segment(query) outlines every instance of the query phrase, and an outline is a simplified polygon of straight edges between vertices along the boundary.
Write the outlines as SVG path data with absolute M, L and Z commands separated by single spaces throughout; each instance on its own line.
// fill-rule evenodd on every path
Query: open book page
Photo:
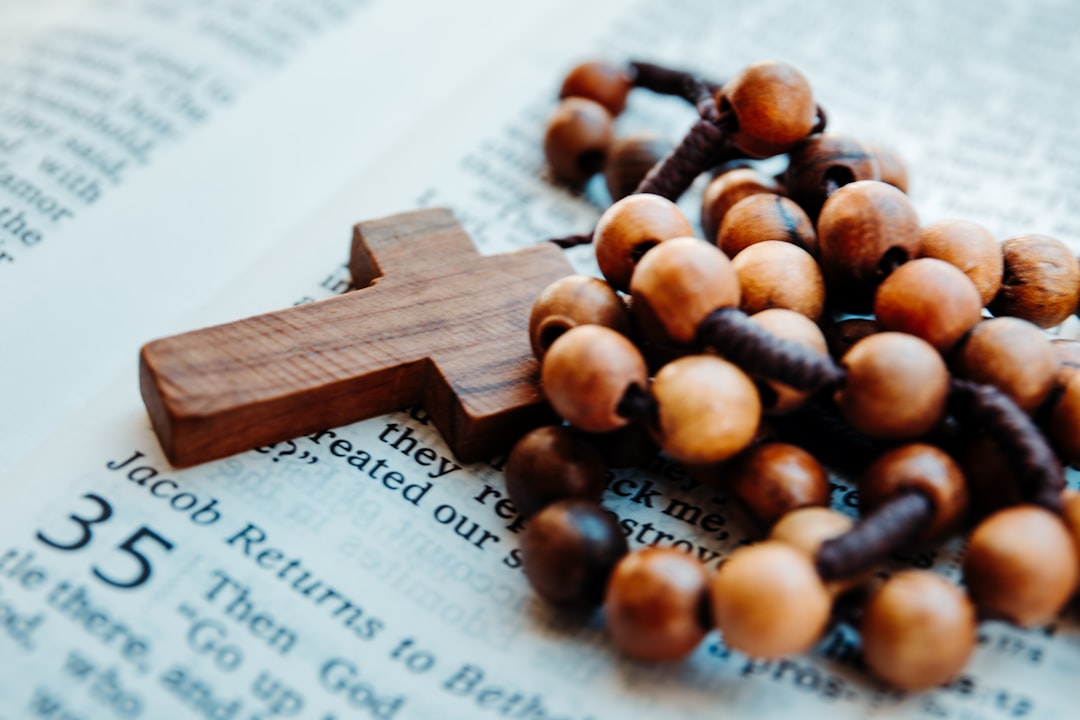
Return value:
M 0 375 L 0 470 L 11 466 L 20 453 L 43 440 L 55 423 L 105 386 L 121 364 L 130 364 L 143 341 L 172 327 L 179 317 L 203 304 L 395 141 L 412 123 L 453 102 L 451 91 L 539 16 L 560 6 L 514 8 L 491 0 L 465 0 L 454 4 L 352 0 L 198 3 L 155 0 L 85 1 L 36 0 L 0 4 L 0 321 L 4 358 Z
M 1073 680 L 1080 669 L 1080 631 L 1071 615 L 1050 628 L 1024 631 L 999 623 L 982 623 L 977 654 L 954 684 L 930 692 L 902 695 L 872 680 L 859 663 L 857 632 L 840 623 L 809 656 L 762 662 L 728 650 L 714 633 L 684 662 L 654 667 L 618 655 L 605 636 L 602 616 L 558 614 L 534 597 L 521 573 L 519 517 L 505 496 L 500 458 L 461 467 L 419 410 L 395 413 L 182 471 L 168 468 L 149 429 L 132 370 L 4 480 L 10 499 L 0 507 L 0 643 L 12 669 L 0 676 L 0 717 L 38 717 L 315 718 L 713 718 L 1065 718 L 1074 716 Z M 604 202 L 601 188 L 576 198 L 545 181 L 539 142 L 561 71 L 584 56 L 643 57 L 693 67 L 720 78 L 759 58 L 784 57 L 804 69 L 836 130 L 891 143 L 910 161 L 914 198 L 925 221 L 955 215 L 983 222 L 999 236 L 1038 230 L 1076 244 L 1080 212 L 1068 193 L 1077 183 L 1076 78 L 1066 70 L 1080 63 L 1070 38 L 1078 20 L 1069 3 L 877 6 L 841 1 L 821 7 L 761 1 L 735 11 L 705 0 L 589 7 L 533 26 L 498 63 L 467 84 L 437 120 L 425 119 L 346 190 L 187 324 L 192 328 L 343 291 L 349 228 L 355 221 L 430 204 L 452 206 L 484 252 L 497 252 L 590 227 Z M 613 471 L 604 504 L 619 515 L 632 548 L 652 544 L 682 547 L 712 568 L 754 531 L 724 491 L 699 485 L 679 466 L 660 458 L 647 467 Z M 622 126 L 658 128 L 676 137 L 693 116 L 673 101 L 635 98 Z M 957 580 L 959 541 L 896 559 L 888 569 L 931 564 Z M 837 507 L 853 512 L 856 494 L 840 481 L 834 497 Z M 570 253 L 582 270 L 592 266 L 587 247 Z

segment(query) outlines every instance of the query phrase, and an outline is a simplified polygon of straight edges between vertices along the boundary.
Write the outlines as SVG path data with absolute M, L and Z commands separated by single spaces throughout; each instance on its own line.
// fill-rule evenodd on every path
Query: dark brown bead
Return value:
M 1058 385 L 1064 387 L 1080 369 L 1080 341 L 1062 338 L 1051 339 L 1051 345 L 1058 362 Z
M 693 228 L 680 209 L 672 202 L 659 196 L 645 193 L 628 196 L 616 202 L 601 215 L 594 231 L 594 241 L 597 263 L 603 275 L 614 288 L 623 291 L 628 289 L 631 277 L 637 264 L 650 249 L 671 238 L 693 236 Z
M 629 386 L 647 387 L 648 373 L 645 363 L 636 347 L 624 336 L 610 329 L 595 325 L 581 325 L 566 332 L 554 342 L 545 356 L 541 369 L 541 377 L 545 395 L 555 411 L 572 425 L 588 432 L 608 432 L 624 426 L 629 421 L 616 411 Z
M 727 646 L 758 658 L 777 658 L 804 653 L 812 647 L 824 631 L 831 611 L 832 597 L 820 579 L 810 558 L 800 550 L 779 541 L 766 541 L 737 549 L 721 567 L 710 584 L 714 619 Z
M 726 83 L 718 95 L 718 106 L 723 110 L 730 108 L 738 123 L 733 139 L 736 146 L 751 157 L 768 157 L 785 152 L 810 132 L 817 120 L 817 110 L 810 85 L 804 75 L 794 67 L 782 62 L 760 62 L 747 67 Z
M 633 86 L 633 81 L 626 69 L 604 61 L 588 61 L 573 67 L 565 78 L 560 91 L 560 99 L 573 97 L 589 99 L 602 105 L 614 117 L 618 116 L 625 108 L 628 96 Z
M 860 628 L 864 658 L 875 674 L 901 690 L 923 690 L 946 683 L 960 673 L 973 653 L 976 642 L 976 609 L 962 591 L 943 577 L 928 571 L 910 570 L 898 573 L 885 582 L 872 597 L 867 605 Z
M 842 320 L 825 325 L 824 331 L 829 347 L 830 353 L 835 357 L 841 357 L 857 342 L 868 336 L 881 331 L 880 327 L 875 320 L 867 318 L 859 318 L 855 317 Z
M 988 305 L 1000 289 L 1004 264 L 1000 245 L 989 231 L 981 225 L 970 221 L 949 219 L 939 221 L 921 228 L 919 256 L 934 258 L 945 261 L 959 268 L 971 279 L 979 292 L 982 306 Z
M 752 245 L 733 257 L 732 264 L 738 278 L 741 291 L 740 308 L 749 315 L 772 308 L 780 308 L 794 311 L 814 321 L 821 316 L 825 300 L 825 287 L 819 266 L 810 254 L 801 248 L 788 242 L 770 240 Z
M 668 337 L 676 343 L 688 344 L 694 340 L 702 320 L 712 311 L 722 307 L 738 306 L 740 297 L 739 281 L 728 257 L 714 246 L 696 238 L 687 237 L 668 240 L 655 247 L 641 259 L 630 283 L 633 302 L 632 310 L 637 317 L 643 310 L 662 325 Z
M 914 209 L 907 197 L 895 187 L 879 181 L 859 181 L 841 187 L 824 204 L 818 222 L 819 257 L 831 299 L 851 309 L 860 310 L 870 306 L 878 284 L 898 265 L 917 255 L 919 244 L 919 222 Z
M 899 447 L 885 452 L 867 469 L 860 483 L 860 504 L 867 512 L 872 511 L 900 493 L 916 491 L 922 493 L 930 500 L 934 510 L 933 518 L 920 534 L 920 539 L 933 538 L 955 528 L 963 516 L 967 506 L 968 496 L 964 476 L 953 459 L 937 447 L 928 444 L 916 443 Z
M 970 536 L 964 558 L 964 577 L 970 593 L 979 607 L 989 614 L 1026 627 L 1041 625 L 1053 619 L 1061 610 L 1076 589 L 1078 574 L 1078 559 L 1075 541 L 1061 518 L 1044 509 L 1030 505 L 1021 505 L 1001 510 L 980 523 Z
M 582 435 L 565 426 L 545 426 L 529 432 L 516 443 L 503 470 L 509 496 L 517 510 L 526 518 L 533 515 L 544 507 L 559 500 L 576 499 L 599 502 L 604 492 L 606 470 L 602 456 Z
M 627 552 L 626 538 L 616 518 L 597 504 L 579 500 L 566 500 L 549 505 L 532 517 L 526 527 L 521 546 L 525 574 L 538 594 L 552 603 L 575 606 L 595 606 L 602 602 L 608 579 L 615 565 Z
M 619 563 L 611 577 L 604 602 L 605 618 L 614 644 L 622 651 L 638 659 L 650 661 L 673 661 L 688 655 L 703 639 L 708 629 L 702 625 L 703 607 L 706 601 L 708 578 L 702 565 L 695 559 L 675 549 L 650 547 L 629 554 Z
M 757 519 L 769 527 L 790 511 L 803 507 L 828 505 L 830 493 L 827 473 L 814 457 L 801 448 L 784 443 L 772 442 L 752 447 L 737 457 L 729 469 L 732 491 L 748 508 Z
M 789 165 L 783 176 L 783 182 L 790 197 L 801 206 L 810 217 L 816 220 L 830 190 L 860 180 L 880 180 L 879 166 L 875 157 L 862 142 L 847 136 L 827 133 L 812 135 L 799 143 L 791 150 Z
M 529 320 L 529 334 L 534 354 L 541 360 L 552 343 L 566 331 L 579 325 L 592 324 L 604 326 L 625 335 L 629 335 L 630 325 L 629 314 L 624 303 L 608 284 L 597 278 L 584 275 L 570 275 L 556 281 L 543 290 L 533 305 Z
M 604 173 L 607 189 L 613 201 L 618 200 L 633 193 L 650 169 L 672 150 L 673 144 L 663 137 L 653 134 L 641 134 L 615 140 L 609 151 Z
M 879 144 L 870 143 L 866 145 L 871 154 L 877 161 L 880 173 L 880 180 L 896 187 L 906 194 L 909 190 L 909 179 L 906 165 L 902 159 L 892 148 Z
M 1080 465 L 1080 374 L 1075 374 L 1064 387 L 1061 396 L 1053 406 L 1048 429 L 1048 433 L 1059 456 L 1069 464 Z
M 751 168 L 737 168 L 718 175 L 707 185 L 702 197 L 701 222 L 705 239 L 716 245 L 720 226 L 729 209 L 745 198 L 757 193 L 783 194 L 784 190 L 776 180 Z
M 758 193 L 745 198 L 734 205 L 724 216 L 717 239 L 718 246 L 730 257 L 734 258 L 744 249 L 758 243 L 771 240 L 791 243 L 812 254 L 816 252 L 816 239 L 813 225 L 803 210 L 791 200 L 783 196 Z
M 884 439 L 914 439 L 930 431 L 943 416 L 948 390 L 948 371 L 939 353 L 929 344 L 915 336 L 893 332 L 883 332 L 869 336 L 855 344 L 841 361 L 847 370 L 846 382 L 836 394 L 836 400 L 844 416 L 854 428 L 872 437 Z
M 1080 284 L 1080 267 L 1066 245 L 1055 238 L 1045 235 L 1031 234 L 1010 238 L 1002 243 L 1004 270 L 1001 288 L 989 307 L 994 314 L 1021 317 L 1043 328 L 1057 326 L 1076 310 Z
M 960 269 L 944 261 L 931 258 L 920 258 L 900 266 L 881 283 L 875 296 L 874 309 L 878 324 L 884 329 L 908 333 L 923 338 L 942 353 L 948 352 L 981 319 L 982 303 L 976 287 Z
M 611 115 L 599 104 L 583 98 L 569 98 L 562 101 L 549 121 L 545 133 L 543 145 L 545 155 L 555 178 L 573 185 L 581 185 L 604 167 L 608 150 L 613 138 L 613 125 Z
M 801 313 L 780 308 L 773 308 L 756 313 L 749 318 L 776 337 L 799 344 L 824 356 L 828 353 L 825 339 L 819 327 L 811 320 Z M 764 387 L 761 391 L 763 407 L 766 412 L 772 415 L 779 415 L 789 413 L 805 405 L 811 396 L 811 392 L 798 390 L 773 380 L 762 380 Z
M 718 357 L 709 355 L 695 355 L 682 358 L 666 365 L 656 375 L 652 388 L 657 403 L 656 436 L 661 448 L 675 459 L 688 464 L 703 465 L 724 461 L 741 451 L 753 440 L 760 420 L 761 408 L 758 393 L 752 381 L 736 366 Z
M 1057 383 L 1058 363 L 1049 338 L 1033 324 L 1018 318 L 1002 317 L 982 321 L 974 327 L 969 336 L 958 352 L 955 363 L 957 374 L 967 379 L 994 386 L 1013 399 L 1021 409 L 1031 413 L 1040 406 Z

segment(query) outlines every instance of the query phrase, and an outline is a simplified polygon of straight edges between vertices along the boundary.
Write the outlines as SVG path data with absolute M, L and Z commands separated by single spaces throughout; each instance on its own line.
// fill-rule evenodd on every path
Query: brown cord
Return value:
M 817 553 L 816 566 L 821 578 L 827 581 L 853 577 L 871 570 L 876 564 L 886 559 L 892 551 L 912 541 L 932 519 L 935 507 L 926 495 L 918 491 L 907 491 L 894 496 L 862 519 L 848 532 L 824 542 Z
M 991 386 L 953 377 L 950 382 L 950 401 L 954 411 L 963 419 L 981 427 L 1000 447 L 1013 466 L 1021 495 L 1030 501 L 1056 513 L 1063 512 L 1062 493 L 1065 487 L 1064 470 L 1056 455 L 1030 417 L 1005 394 Z
M 689 72 L 668 68 L 652 63 L 632 60 L 629 64 L 634 86 L 660 94 L 681 97 L 696 108 L 704 99 L 712 96 L 722 87 L 722 83 L 716 83 L 705 80 Z
M 631 420 L 641 419 L 651 423 L 655 420 L 657 412 L 657 403 L 655 397 L 646 389 L 636 384 L 631 384 L 627 388 L 615 409 L 616 413 L 621 417 Z
M 709 314 L 698 327 L 697 340 L 700 345 L 712 348 L 751 375 L 779 382 L 800 391 L 815 391 L 842 383 L 845 373 L 829 356 L 815 352 L 804 346 L 777 337 L 749 319 L 747 315 L 736 308 L 728 307 L 716 310 Z

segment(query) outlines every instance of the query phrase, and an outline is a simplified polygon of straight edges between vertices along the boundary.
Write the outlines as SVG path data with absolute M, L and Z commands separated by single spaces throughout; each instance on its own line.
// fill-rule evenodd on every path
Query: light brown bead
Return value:
M 1066 384 L 1060 397 L 1052 408 L 1048 430 L 1049 435 L 1059 456 L 1067 463 L 1080 466 L 1080 374 L 1076 374 Z
M 605 490 L 606 470 L 603 457 L 581 434 L 565 426 L 544 426 L 530 431 L 515 444 L 503 470 L 508 494 L 516 509 L 525 517 L 530 517 L 547 505 L 560 500 L 577 499 L 599 503 Z
M 883 182 L 867 180 L 850 183 L 837 190 L 823 205 L 817 224 L 820 261 L 831 298 L 850 309 L 858 310 L 870 307 L 876 287 L 894 267 L 917 255 L 919 244 L 919 224 L 917 215 L 909 200 L 900 190 Z
M 555 281 L 543 290 L 534 303 L 529 317 L 529 334 L 534 354 L 541 360 L 552 343 L 566 331 L 579 325 L 592 324 L 604 326 L 628 336 L 630 329 L 629 314 L 624 303 L 608 284 L 594 277 L 583 275 L 570 275 Z
M 807 506 L 791 511 L 779 519 L 770 531 L 768 539 L 785 543 L 805 553 L 811 560 L 815 560 L 822 545 L 825 541 L 846 533 L 854 526 L 854 522 L 850 517 L 827 507 L 816 506 L 812 507 Z M 857 576 L 825 583 L 826 589 L 834 596 L 860 585 L 866 581 L 866 576 Z
M 738 277 L 741 291 L 741 309 L 749 315 L 771 308 L 783 308 L 797 312 L 815 321 L 821 316 L 825 299 L 825 287 L 819 266 L 810 254 L 795 245 L 785 242 L 769 240 L 748 247 L 732 259 L 732 265 Z
M 778 338 L 799 344 L 823 355 L 828 354 L 825 338 L 819 327 L 811 320 L 804 315 L 794 311 L 780 308 L 774 308 L 755 313 L 750 319 Z M 763 407 L 768 414 L 777 415 L 789 413 L 805 405 L 812 393 L 797 390 L 787 385 L 771 380 L 763 380 L 765 389 L 761 390 Z
M 615 203 L 602 214 L 594 231 L 594 241 L 597 263 L 604 276 L 613 287 L 622 291 L 627 290 L 635 267 L 648 250 L 670 238 L 693 236 L 693 228 L 678 207 L 670 201 L 659 196 L 645 193 L 628 196 Z
M 803 653 L 812 647 L 824 630 L 831 611 L 831 598 L 807 554 L 782 542 L 767 541 L 737 549 L 721 567 L 710 584 L 714 619 L 726 645 L 754 657 L 777 658 Z
M 934 258 L 945 261 L 959 268 L 970 278 L 977 288 L 983 306 L 989 304 L 1000 288 L 1004 264 L 1001 247 L 990 231 L 980 224 L 965 220 L 946 219 L 930 224 L 920 230 L 920 256 Z
M 790 197 L 803 208 L 809 217 L 816 220 L 831 186 L 841 186 L 860 180 L 880 180 L 878 161 L 865 144 L 849 136 L 826 133 L 812 135 L 796 145 L 791 151 L 789 164 L 783 175 L 783 182 Z
M 599 104 L 583 98 L 569 98 L 562 101 L 549 121 L 545 131 L 543 146 L 545 156 L 555 178 L 573 185 L 581 185 L 604 167 L 608 150 L 613 138 L 613 125 L 611 115 Z
M 725 84 L 717 98 L 721 111 L 729 107 L 737 119 L 738 127 L 732 138 L 736 146 L 752 157 L 767 157 L 785 152 L 810 132 L 817 120 L 817 111 L 810 84 L 802 73 L 785 62 L 758 62 L 747 67 Z
M 739 168 L 717 175 L 706 187 L 702 197 L 701 222 L 705 239 L 716 245 L 720 226 L 729 209 L 743 199 L 757 193 L 783 194 L 784 190 L 775 179 L 751 168 Z
M 652 389 L 658 406 L 655 433 L 661 448 L 675 459 L 688 464 L 703 465 L 723 461 L 744 449 L 754 437 L 760 420 L 761 408 L 757 391 L 750 379 L 736 366 L 718 357 L 709 355 L 695 355 L 682 358 L 666 365 L 656 375 Z
M 865 660 L 876 675 L 902 690 L 921 690 L 944 684 L 959 674 L 972 654 L 976 643 L 976 609 L 962 591 L 943 577 L 927 571 L 910 570 L 897 573 L 882 585 L 867 604 L 860 630 Z
M 1078 559 L 1080 559 L 1080 492 L 1070 490 L 1066 490 L 1064 494 L 1064 504 L 1063 517 L 1076 546 Z M 1080 574 L 1080 568 L 1078 568 L 1078 574 Z
M 614 643 L 619 649 L 636 658 L 649 661 L 673 661 L 688 655 L 703 639 L 707 630 L 703 623 L 702 611 L 708 587 L 708 578 L 702 565 L 695 559 L 675 549 L 650 547 L 629 554 L 617 565 L 609 583 L 604 605 L 607 627 Z
M 973 327 L 981 320 L 982 304 L 978 291 L 969 278 L 958 268 L 944 261 L 931 258 L 920 258 L 901 265 L 882 282 L 875 295 L 874 310 L 878 324 L 884 329 L 904 332 L 921 337 L 943 353 L 947 352 Z
M 791 200 L 783 196 L 758 193 L 745 198 L 730 208 L 722 221 L 717 239 L 718 246 L 730 257 L 734 258 L 743 250 L 755 244 L 770 240 L 791 243 L 812 254 L 816 252 L 817 243 L 813 225 L 803 210 Z
M 1058 363 L 1057 384 L 1063 388 L 1080 369 L 1080 341 L 1060 338 L 1051 339 L 1051 346 Z
M 673 148 L 673 144 L 665 138 L 654 134 L 642 134 L 616 139 L 610 148 L 604 172 L 607 189 L 613 201 L 618 200 L 633 193 L 650 169 L 666 156 Z
M 889 450 L 881 455 L 867 468 L 859 485 L 860 505 L 870 512 L 900 493 L 915 491 L 920 492 L 930 500 L 934 511 L 933 518 L 920 534 L 919 539 L 930 539 L 955 528 L 964 516 L 969 500 L 963 472 L 950 456 L 935 446 L 921 443 L 913 443 Z
M 869 336 L 855 344 L 841 360 L 847 371 L 846 383 L 836 394 L 836 400 L 845 418 L 858 430 L 872 437 L 884 439 L 914 439 L 928 432 L 943 416 L 948 389 L 948 371 L 940 355 L 931 345 L 914 336 L 893 332 L 883 332 Z
M 637 349 L 626 337 L 610 329 L 595 325 L 582 325 L 567 331 L 552 344 L 542 363 L 541 376 L 544 392 L 555 411 L 572 425 L 588 432 L 608 432 L 624 426 L 629 421 L 616 411 L 630 385 L 647 388 L 648 374 L 645 363 Z
M 641 259 L 630 283 L 635 316 L 643 311 L 660 323 L 670 338 L 677 343 L 688 344 L 694 341 L 700 323 L 712 311 L 723 307 L 738 306 L 740 298 L 739 281 L 729 259 L 714 246 L 692 237 L 670 239 L 654 248 Z
M 752 447 L 737 457 L 729 469 L 731 490 L 748 508 L 755 517 L 768 527 L 790 512 L 803 507 L 828 505 L 830 494 L 828 476 L 821 464 L 810 454 L 797 446 L 779 442 L 769 442 Z
M 869 142 L 866 146 L 877 162 L 879 168 L 881 180 L 899 189 L 906 194 L 909 190 L 909 179 L 906 165 L 901 157 L 897 154 L 893 148 L 883 145 Z
M 530 519 L 522 539 L 523 570 L 536 592 L 550 602 L 562 605 L 581 606 L 595 606 L 602 602 L 607 581 L 617 562 L 627 553 L 627 543 L 621 527 L 613 515 L 596 503 L 578 500 L 564 500 L 547 506 Z
M 962 377 L 978 382 L 992 385 L 1011 397 L 1024 411 L 1032 412 L 1039 407 L 1056 384 L 1058 364 L 1049 338 L 1033 324 L 1018 318 L 1002 317 L 982 321 L 975 326 L 958 353 L 955 361 L 956 373 Z
M 566 75 L 559 94 L 560 99 L 572 97 L 585 98 L 601 104 L 614 117 L 618 116 L 625 108 L 628 96 L 633 86 L 633 81 L 625 68 L 603 61 L 587 61 L 576 66 Z
M 964 577 L 970 593 L 979 607 L 989 614 L 1026 627 L 1041 625 L 1050 621 L 1058 614 L 1076 589 L 1078 574 L 1078 560 L 1075 542 L 1061 518 L 1044 509 L 1030 505 L 1021 505 L 1001 510 L 980 523 L 971 534 L 964 559 Z
M 1030 234 L 1011 238 L 1003 242 L 1001 247 L 1004 261 L 1004 271 L 1001 288 L 989 307 L 994 314 L 1021 317 L 1043 328 L 1057 326 L 1076 310 L 1080 286 L 1080 268 L 1067 246 L 1058 239 L 1046 235 Z

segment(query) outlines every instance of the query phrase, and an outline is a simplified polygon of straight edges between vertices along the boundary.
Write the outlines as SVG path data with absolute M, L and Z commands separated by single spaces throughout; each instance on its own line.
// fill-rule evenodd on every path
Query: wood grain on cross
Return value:
M 358 224 L 355 228 L 350 265 L 355 291 L 329 299 L 154 341 L 142 347 L 139 385 L 154 428 L 169 460 L 176 466 L 188 466 L 319 430 L 422 404 L 459 460 L 468 462 L 489 457 L 548 416 L 538 386 L 538 365 L 531 353 L 527 331 L 528 314 L 535 296 L 548 284 L 572 271 L 561 252 L 548 242 L 503 255 L 481 257 L 450 211 L 432 208 Z

